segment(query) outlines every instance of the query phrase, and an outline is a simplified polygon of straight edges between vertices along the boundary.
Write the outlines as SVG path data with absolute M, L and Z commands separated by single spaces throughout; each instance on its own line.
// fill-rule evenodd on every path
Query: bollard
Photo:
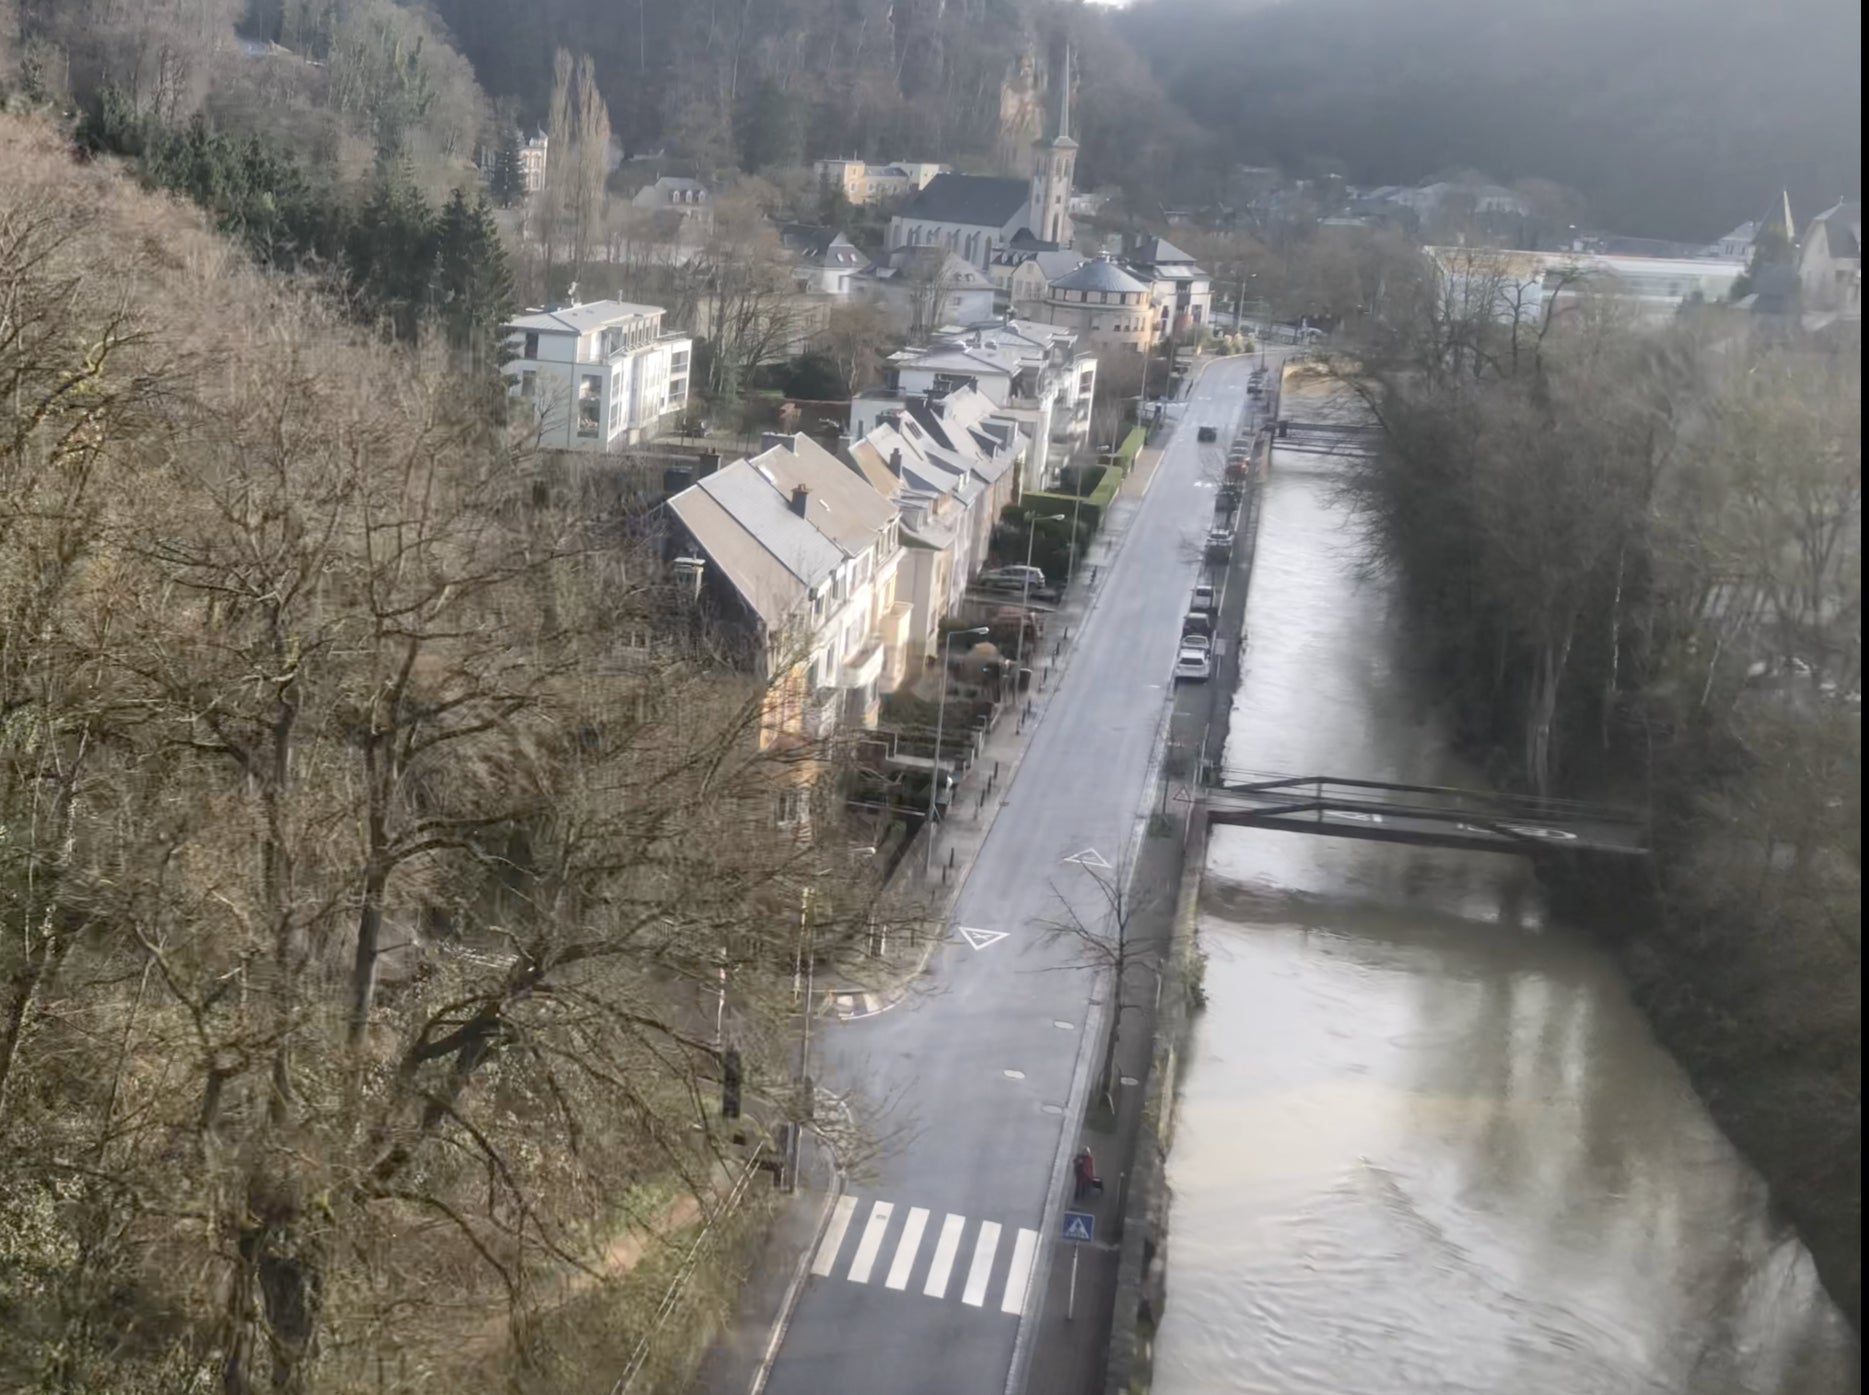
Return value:
M 1000 761 L 995 758 L 993 769 L 993 780 L 996 781 L 1000 771 Z
M 951 869 L 955 866 L 956 850 L 952 847 L 950 847 L 949 857 L 947 864 L 948 868 Z
M 985 803 L 987 798 L 988 790 L 984 788 L 980 791 L 977 809 L 977 813 L 983 812 Z

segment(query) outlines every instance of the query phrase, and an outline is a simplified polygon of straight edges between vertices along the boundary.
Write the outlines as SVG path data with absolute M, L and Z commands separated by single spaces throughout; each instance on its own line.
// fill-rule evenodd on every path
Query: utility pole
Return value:
M 1022 594 L 1018 630 L 1015 643 L 1015 694 L 1020 704 L 1016 728 L 1022 731 L 1024 708 L 1023 664 L 1023 638 L 1029 618 L 1030 606 L 1031 571 L 1036 539 L 1036 525 L 1042 522 L 1063 521 L 1067 515 L 1057 514 L 1039 517 L 1027 516 L 1028 540 L 1028 552 L 1026 570 L 1022 575 Z
M 981 626 L 940 634 L 937 643 L 939 658 L 938 672 L 939 694 L 934 752 L 929 784 L 929 802 L 923 834 L 925 847 L 924 874 L 932 874 L 935 823 L 937 818 L 937 801 L 944 769 L 941 756 L 944 724 L 945 701 L 949 676 L 949 644 L 955 638 L 961 636 L 976 637 L 990 633 L 990 627 Z

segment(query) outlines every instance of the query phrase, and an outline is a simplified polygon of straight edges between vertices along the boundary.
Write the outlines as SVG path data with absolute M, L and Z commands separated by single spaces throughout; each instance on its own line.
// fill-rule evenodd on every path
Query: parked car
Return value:
M 1207 613 L 1195 611 L 1190 613 L 1184 617 L 1182 632 L 1184 641 L 1191 636 L 1201 637 L 1211 640 L 1213 629 L 1212 617 Z
M 1200 426 L 1197 432 L 1198 441 L 1202 443 L 1216 442 L 1217 438 L 1217 428 L 1210 426 Z
M 1188 633 L 1184 632 L 1180 641 L 1180 647 L 1182 651 L 1191 650 L 1198 650 L 1211 655 L 1213 642 L 1211 636 L 1204 633 Z
M 1037 567 L 1007 566 L 986 572 L 976 579 L 975 586 L 1000 593 L 1017 593 L 1026 599 L 1053 602 L 1059 600 L 1059 589 L 1049 583 L 1043 571 Z
M 1211 677 L 1212 667 L 1209 653 L 1199 648 L 1183 647 L 1178 654 L 1174 670 L 1175 681 L 1204 681 Z
M 1207 583 L 1200 583 L 1194 588 L 1192 606 L 1193 611 L 1211 613 L 1216 609 L 1217 604 L 1215 587 Z

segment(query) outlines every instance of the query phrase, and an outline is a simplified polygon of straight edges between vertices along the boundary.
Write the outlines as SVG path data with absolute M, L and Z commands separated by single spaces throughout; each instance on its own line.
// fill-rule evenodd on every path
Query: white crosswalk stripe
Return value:
M 997 1309 L 1004 1314 L 1021 1315 L 1028 1305 L 1040 1238 L 1035 1230 L 982 1220 L 976 1223 L 961 1214 L 944 1213 L 934 1239 L 920 1291 L 927 1298 L 949 1300 L 955 1272 L 971 1225 L 974 1229 L 971 1253 L 958 1297 L 964 1305 L 984 1309 L 989 1305 L 996 1276 L 1002 1278 Z M 923 1206 L 901 1208 L 891 1201 L 844 1195 L 836 1201 L 810 1272 L 821 1279 L 836 1276 L 856 1218 L 867 1200 L 868 1209 L 841 1276 L 848 1282 L 865 1285 L 872 1283 L 885 1253 L 889 1255 L 881 1287 L 897 1292 L 908 1292 L 918 1269 L 933 1213 Z M 898 1209 L 905 1211 L 900 1229 L 891 1236 Z M 1002 1249 L 1009 1250 L 1002 1274 L 1000 1257 Z
M 1016 1314 L 1023 1312 L 1037 1246 L 1037 1234 L 1033 1230 L 1021 1228 L 1017 1234 L 1001 1304 L 1001 1312 Z
M 995 1222 L 982 1222 L 978 1233 L 973 1256 L 961 1301 L 966 1304 L 977 1307 L 984 1304 L 1002 1226 Z
M 923 1292 L 927 1296 L 939 1299 L 944 1297 L 951 1277 L 954 1262 L 965 1226 L 965 1217 L 950 1213 L 945 1216 Z
M 880 1250 L 894 1208 L 892 1203 L 880 1200 L 873 1203 L 864 1231 L 846 1277 L 849 1281 L 862 1284 L 869 1281 L 875 1260 Z
M 821 1278 L 830 1275 L 856 1206 L 856 1197 L 846 1194 L 835 1203 L 830 1223 L 821 1242 L 813 1266 L 813 1273 Z
M 885 1287 L 898 1291 L 906 1289 L 929 1214 L 927 1208 L 915 1207 L 910 1210 L 888 1274 L 885 1280 Z

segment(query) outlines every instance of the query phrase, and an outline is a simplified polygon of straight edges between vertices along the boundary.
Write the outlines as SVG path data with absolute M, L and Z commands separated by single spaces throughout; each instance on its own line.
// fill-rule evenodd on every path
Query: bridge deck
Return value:
M 1213 824 L 1254 826 L 1308 834 L 1513 853 L 1565 850 L 1629 856 L 1646 855 L 1646 831 L 1641 817 L 1632 811 L 1578 802 L 1320 776 L 1279 776 L 1250 782 L 1207 787 L 1200 796 L 1208 819 Z

